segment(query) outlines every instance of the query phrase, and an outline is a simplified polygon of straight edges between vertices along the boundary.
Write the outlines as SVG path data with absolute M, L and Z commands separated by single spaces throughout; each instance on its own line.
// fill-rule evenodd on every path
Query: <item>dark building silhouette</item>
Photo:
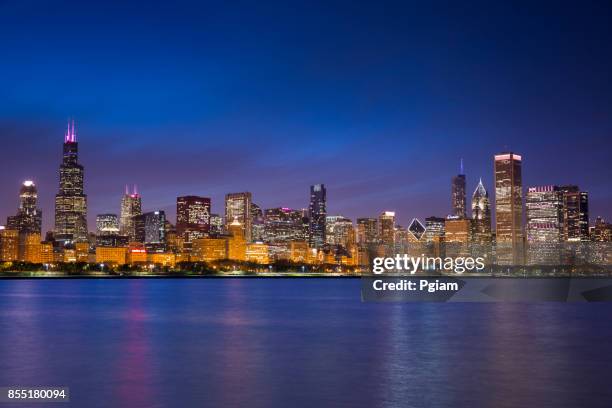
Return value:
M 327 214 L 326 207 L 326 189 L 323 183 L 310 186 L 309 222 L 309 243 L 312 248 L 321 248 L 325 245 L 326 225 L 326 218 Z

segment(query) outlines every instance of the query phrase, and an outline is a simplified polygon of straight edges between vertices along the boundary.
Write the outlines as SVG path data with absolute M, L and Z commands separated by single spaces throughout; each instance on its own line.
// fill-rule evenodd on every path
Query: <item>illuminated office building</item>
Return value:
M 101 236 L 118 235 L 120 230 L 119 225 L 119 217 L 115 214 L 100 214 L 96 216 L 96 235 Z
M 313 248 L 322 248 L 326 241 L 325 237 L 326 231 L 325 225 L 327 213 L 326 206 L 326 189 L 323 183 L 310 186 L 310 197 L 309 212 L 308 216 L 309 220 L 309 245 Z
M 495 185 L 495 211 L 497 264 L 518 265 L 523 264 L 523 237 L 522 218 L 523 214 L 522 171 L 522 157 L 512 152 L 499 154 L 494 156 Z
M 378 244 L 378 220 L 375 218 L 359 218 L 356 220 L 357 226 L 357 241 L 360 245 L 365 246 L 369 246 Z
M 278 208 L 266 209 L 264 212 L 264 241 L 268 243 L 284 243 L 294 241 L 303 241 L 307 238 L 304 233 L 303 222 L 303 216 L 302 211 L 282 207 Z
M 379 229 L 378 234 L 380 241 L 383 245 L 389 248 L 393 248 L 395 239 L 394 237 L 395 233 L 395 212 L 389 211 L 383 211 L 379 217 L 378 221 L 378 225 Z
M 263 242 L 265 239 L 265 218 L 262 209 L 256 204 L 252 203 L 251 208 L 251 216 L 252 220 L 251 231 L 251 242 Z
M 445 230 L 444 243 L 446 256 L 453 257 L 470 256 L 470 244 L 472 240 L 472 220 L 467 218 L 455 217 L 450 217 L 446 219 L 445 226 Z
M 122 198 L 121 205 L 121 211 L 119 224 L 120 230 L 120 234 L 128 237 L 130 241 L 136 241 L 135 218 L 142 214 L 142 200 L 140 195 L 138 194 L 137 187 L 134 185 L 132 193 L 130 193 L 127 185 L 126 184 L 125 193 Z
M 150 212 L 144 213 L 134 218 L 135 232 L 135 241 L 146 244 L 159 244 L 160 246 L 166 243 L 166 231 L 165 229 L 166 219 L 164 211 L 154 211 Z
M 176 229 L 179 236 L 183 237 L 186 242 L 191 242 L 195 239 L 207 237 L 210 232 L 210 216 L 211 202 L 210 198 L 197 196 L 183 196 L 177 198 L 177 216 Z
M 87 197 L 84 193 L 84 167 L 78 163 L 78 144 L 75 130 L 74 121 L 69 125 L 64 138 L 63 151 L 63 157 L 59 173 L 59 191 L 55 198 L 55 237 L 56 241 L 63 244 L 75 242 L 82 242 L 87 241 L 88 236 L 87 223 Z
M 462 218 L 466 218 L 466 177 L 464 173 L 463 166 L 463 159 L 461 158 L 460 173 L 452 178 L 451 183 L 451 195 L 452 215 L 458 217 Z
M 571 242 L 589 241 L 589 218 L 588 193 L 580 190 L 578 186 L 572 185 L 559 187 L 563 195 L 563 240 Z
M 213 236 L 217 236 L 223 234 L 225 231 L 225 229 L 222 216 L 218 214 L 211 214 L 210 217 L 210 226 L 209 235 Z
M 590 235 L 592 241 L 597 242 L 612 242 L 612 224 L 606 222 L 600 215 L 596 219 Z
M 491 233 L 491 216 L 490 203 L 488 193 L 480 179 L 478 184 L 472 195 L 472 205 L 471 203 L 473 226 L 473 239 L 476 244 L 481 245 L 487 245 L 491 243 L 492 234 Z
M 16 230 L 6 229 L 4 226 L 0 226 L 0 260 L 7 262 L 17 261 L 19 257 L 19 232 Z
M 252 217 L 251 213 L 252 209 L 252 194 L 249 192 L 242 192 L 238 193 L 230 193 L 225 195 L 225 216 L 226 226 L 229 226 L 235 219 L 243 226 L 245 239 L 250 242 L 251 241 L 252 225 Z
M 21 185 L 19 196 L 19 207 L 16 215 L 8 217 L 6 227 L 7 229 L 16 230 L 23 234 L 41 233 L 42 211 L 37 206 L 37 189 L 35 185 L 32 181 L 28 180 Z
M 527 247 L 527 260 L 529 265 L 559 264 L 560 260 L 560 243 L 562 240 L 563 206 L 563 192 L 556 186 L 549 185 L 549 186 L 528 187 L 526 198 L 526 225 Z
M 326 216 L 326 243 L 330 245 L 339 245 L 348 248 L 355 244 L 355 233 L 352 222 L 351 220 L 341 215 L 335 216 Z

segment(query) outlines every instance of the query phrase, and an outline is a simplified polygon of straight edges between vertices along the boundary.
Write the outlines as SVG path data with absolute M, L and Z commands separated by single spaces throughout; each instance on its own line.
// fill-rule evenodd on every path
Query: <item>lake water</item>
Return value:
M 612 303 L 434 303 L 361 303 L 359 279 L 112 279 L 0 280 L 0 386 L 70 386 L 71 403 L 38 404 L 34 406 L 115 407 L 320 407 L 612 407 Z

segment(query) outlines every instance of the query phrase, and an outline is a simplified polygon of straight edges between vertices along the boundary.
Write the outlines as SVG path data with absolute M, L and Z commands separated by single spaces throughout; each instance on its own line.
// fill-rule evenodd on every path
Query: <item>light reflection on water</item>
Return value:
M 612 393 L 608 384 L 612 358 L 612 304 L 518 303 L 451 303 L 365 304 L 360 302 L 360 281 L 343 279 L 252 279 L 102 280 L 0 280 L 0 386 L 62 385 L 71 387 L 72 406 L 95 407 L 289 406 L 294 407 L 331 406 L 429 407 L 433 406 L 494 407 L 535 406 L 541 407 L 612 406 Z

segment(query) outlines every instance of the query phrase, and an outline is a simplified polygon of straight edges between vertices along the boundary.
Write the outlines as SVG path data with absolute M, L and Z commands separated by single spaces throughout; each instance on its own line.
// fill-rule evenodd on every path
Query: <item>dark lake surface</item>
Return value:
M 0 386 L 70 386 L 71 402 L 60 404 L 0 404 L 5 406 L 118 407 L 354 407 L 612 407 L 612 303 L 361 303 L 359 279 L 114 279 L 0 280 Z

